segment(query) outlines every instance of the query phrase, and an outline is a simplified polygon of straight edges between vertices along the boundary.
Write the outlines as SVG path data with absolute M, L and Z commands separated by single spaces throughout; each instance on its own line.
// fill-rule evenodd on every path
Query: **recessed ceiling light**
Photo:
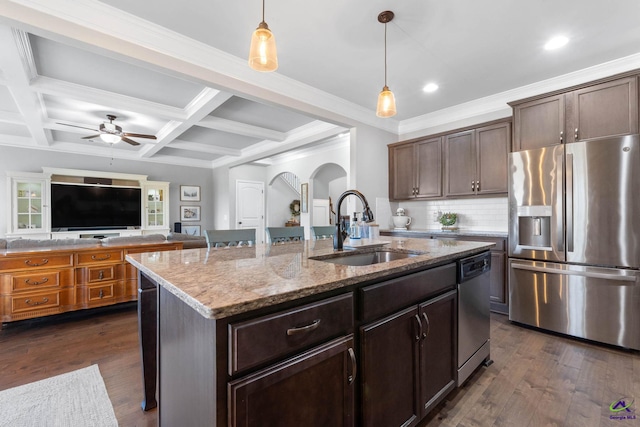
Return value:
M 551 38 L 544 46 L 545 50 L 554 50 L 562 47 L 567 44 L 569 40 L 567 37 L 563 36 L 558 36 Z
M 423 87 L 423 91 L 429 93 L 436 91 L 439 87 L 437 84 L 433 83 L 429 83 Z

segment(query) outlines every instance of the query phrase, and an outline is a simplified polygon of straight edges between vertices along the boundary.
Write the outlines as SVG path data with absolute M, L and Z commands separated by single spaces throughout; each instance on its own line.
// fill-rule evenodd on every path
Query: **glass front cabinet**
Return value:
M 8 174 L 9 191 L 11 203 L 11 213 L 7 230 L 9 235 L 20 236 L 26 235 L 31 238 L 48 238 L 49 228 L 49 222 L 48 179 L 43 178 L 41 174 L 32 174 L 23 173 L 19 175 Z
M 143 197 L 144 199 L 143 206 L 145 206 L 144 215 L 144 230 L 153 230 L 153 232 L 163 231 L 168 232 L 170 228 L 169 223 L 169 182 L 149 182 L 143 185 Z

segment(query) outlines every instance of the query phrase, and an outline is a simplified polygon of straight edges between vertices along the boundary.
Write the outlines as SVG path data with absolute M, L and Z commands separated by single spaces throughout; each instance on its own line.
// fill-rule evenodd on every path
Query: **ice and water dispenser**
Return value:
M 552 210 L 551 206 L 517 206 L 518 233 L 518 246 L 524 249 L 537 249 L 542 250 L 547 249 L 551 249 L 551 226 Z

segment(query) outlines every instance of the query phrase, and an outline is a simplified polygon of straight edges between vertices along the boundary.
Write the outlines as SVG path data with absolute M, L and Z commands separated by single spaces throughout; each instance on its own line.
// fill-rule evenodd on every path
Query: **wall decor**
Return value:
M 181 221 L 200 221 L 200 206 L 180 206 L 180 217 Z M 182 227 L 184 231 L 185 226 L 184 224 Z
M 180 201 L 201 201 L 200 194 L 200 186 L 186 185 L 180 185 Z
M 305 183 L 301 184 L 301 212 L 304 213 L 308 213 L 308 183 Z
M 182 233 L 185 234 L 195 236 L 200 236 L 201 234 L 201 226 L 199 225 L 185 225 L 183 226 L 182 227 Z

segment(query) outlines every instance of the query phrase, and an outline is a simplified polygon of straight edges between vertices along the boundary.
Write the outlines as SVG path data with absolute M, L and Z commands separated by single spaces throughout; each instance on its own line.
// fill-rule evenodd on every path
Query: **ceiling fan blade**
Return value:
M 156 136 L 152 135 L 145 134 L 131 133 L 126 132 L 122 134 L 127 137 L 145 138 L 150 139 L 157 139 Z
M 137 146 L 141 144 L 128 138 L 124 136 L 121 137 L 122 141 L 123 141 L 133 146 Z
M 56 122 L 56 124 L 73 127 L 90 130 L 98 132 L 98 129 L 81 126 L 64 123 Z
M 97 138 L 101 135 L 97 134 L 95 135 L 93 135 L 80 138 L 82 139 L 92 139 Z

